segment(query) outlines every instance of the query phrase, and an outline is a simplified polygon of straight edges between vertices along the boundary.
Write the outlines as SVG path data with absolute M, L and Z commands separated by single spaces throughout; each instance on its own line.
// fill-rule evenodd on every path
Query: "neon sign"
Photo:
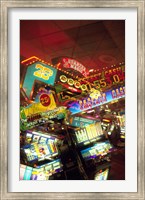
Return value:
M 71 116 L 69 119 L 69 124 L 72 126 L 79 127 L 83 127 L 91 124 L 95 124 L 97 120 L 93 120 L 85 118 L 79 117 L 75 117 Z
M 83 92 L 85 91 L 89 92 L 90 90 L 94 88 L 96 90 L 100 90 L 102 89 L 103 91 L 108 89 L 112 87 L 112 86 L 116 86 L 118 85 L 120 86 L 124 84 L 125 80 L 125 69 L 122 65 L 121 67 L 119 67 L 107 70 L 89 77 L 87 78 L 80 78 L 79 80 L 75 80 L 72 78 L 68 77 L 68 76 L 63 74 L 58 77 L 58 81 L 62 84 L 66 84 L 65 86 L 66 88 L 71 87 L 75 87 L 73 88 L 79 89 Z
M 96 89 L 101 89 L 106 88 L 110 86 L 111 87 L 113 85 L 118 85 L 124 82 L 124 80 L 125 76 L 122 76 L 118 74 L 113 74 L 115 75 L 111 74 L 106 74 L 103 76 L 105 77 L 97 80 L 94 80 L 93 83 Z
M 63 58 L 62 61 L 63 67 L 67 68 L 71 68 L 77 71 L 78 71 L 85 76 L 88 74 L 85 66 L 82 65 L 82 64 L 75 60 L 70 58 Z
M 35 69 L 40 69 L 36 71 L 32 74 L 35 76 L 41 78 L 45 80 L 47 80 L 53 75 L 53 71 L 52 70 L 48 68 L 43 66 L 44 65 L 38 64 L 36 64 Z
M 68 107 L 71 113 L 74 114 L 90 109 L 95 107 L 98 106 L 111 102 L 113 100 L 117 100 L 117 99 L 125 97 L 125 87 L 119 87 L 119 88 L 107 91 L 108 92 L 100 93 L 100 96 L 98 98 L 94 98 L 90 97 L 90 96 L 86 98 L 80 99 L 77 101 L 71 102 L 69 105 L 68 103 Z
M 65 83 L 66 83 L 70 86 L 67 87 L 71 86 L 76 87 L 74 88 L 81 89 L 83 91 L 88 91 L 89 89 L 87 86 L 87 84 L 81 84 L 79 81 L 75 80 L 74 80 L 71 78 L 66 77 L 66 75 L 61 75 L 59 78 L 60 82 Z
M 25 76 L 24 81 L 22 87 L 25 90 L 27 97 L 31 99 L 34 85 L 36 80 L 41 81 L 47 84 L 54 85 L 54 83 L 56 76 L 57 70 L 54 68 L 44 63 L 38 62 L 33 64 L 32 64 L 28 66 Z
M 37 114 L 41 112 L 46 112 L 50 110 L 54 110 L 52 109 L 56 108 L 56 104 L 54 96 L 52 92 L 53 91 L 48 91 L 45 89 L 41 89 L 43 90 L 39 91 L 35 99 L 35 103 L 33 103 L 24 108 L 23 107 L 23 112 L 24 112 L 26 117 L 29 116 Z
M 47 111 L 46 112 L 46 108 L 44 112 L 43 112 L 40 110 L 38 110 L 38 105 L 36 110 L 33 111 L 31 107 L 31 113 L 29 109 L 27 108 L 21 108 L 20 117 L 20 130 L 26 130 L 31 129 L 41 124 L 45 124 L 51 119 L 55 119 L 55 118 L 59 120 L 60 119 L 62 119 L 66 117 L 67 113 L 66 107 L 62 106 L 60 107 L 56 107 L 51 110 Z M 34 104 L 33 104 L 31 105 L 36 105 Z M 37 112 L 34 112 L 35 111 Z
M 95 87 L 95 89 L 106 89 L 110 87 L 110 88 L 115 85 L 120 85 L 124 83 L 125 79 L 125 66 L 118 66 L 120 67 L 115 67 L 107 70 L 103 70 L 103 71 L 96 74 L 90 76 L 84 79 L 85 80 L 86 80 L 93 84 L 93 87 Z
M 49 95 L 44 93 L 44 95 L 43 93 L 40 97 L 40 101 L 43 106 L 49 106 L 51 101 Z

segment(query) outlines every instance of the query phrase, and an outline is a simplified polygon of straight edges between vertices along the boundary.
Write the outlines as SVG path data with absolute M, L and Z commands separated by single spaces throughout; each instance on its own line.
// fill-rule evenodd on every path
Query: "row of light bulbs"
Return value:
M 71 75 L 73 74 L 71 73 L 70 73 L 67 71 L 59 68 L 60 63 L 59 63 L 55 66 L 49 63 L 44 61 L 44 60 L 41 59 L 36 57 L 32 57 L 34 59 L 35 58 L 35 60 L 31 61 L 28 63 L 26 63 L 26 67 L 27 66 L 36 62 L 39 61 L 48 65 L 52 67 L 57 69 L 58 70 L 63 72 L 73 77 L 74 78 L 78 78 L 78 76 Z M 115 64 L 113 65 L 110 66 L 112 67 L 103 67 L 103 70 L 108 69 L 112 69 L 110 68 L 117 66 Z M 93 73 L 96 72 L 102 71 L 99 69 L 96 70 L 93 70 Z M 86 77 L 89 78 L 94 77 L 97 75 L 92 75 L 88 77 Z M 86 78 L 80 78 L 79 80 L 85 80 Z M 123 63 L 125 62 L 121 62 L 121 63 L 118 64 L 120 65 L 125 64 Z
M 39 61 L 48 65 L 52 67 L 57 69 L 58 70 L 63 72 L 75 78 L 79 78 L 78 77 L 77 75 L 76 77 L 71 74 L 73 73 L 70 73 L 67 71 L 59 68 L 57 65 L 55 66 L 43 60 L 36 57 L 35 60 L 32 61 L 32 60 L 28 63 L 28 62 L 24 65 L 28 66 L 38 61 Z M 31 58 L 33 59 L 35 58 Z M 22 62 L 22 64 L 23 64 L 23 63 Z
M 76 76 L 76 77 L 72 75 L 72 74 L 65 70 L 59 68 L 60 63 L 59 63 L 55 66 L 47 62 L 45 62 L 45 61 L 34 56 L 34 58 L 33 56 L 31 60 L 28 64 L 28 61 L 25 65 L 27 66 L 32 64 L 38 61 L 39 61 L 48 65 L 52 67 L 57 69 L 58 70 L 63 72 L 73 77 L 74 78 L 78 78 L 78 76 Z M 85 82 L 91 85 L 93 85 L 88 81 L 84 79 L 86 79 L 96 77 L 96 73 L 95 75 L 92 75 L 86 78 L 80 78 L 77 80 L 85 80 Z M 106 69 L 112 69 L 110 68 L 117 66 L 115 64 L 113 65 L 110 66 L 112 67 L 108 67 L 104 68 L 103 66 L 103 70 Z M 92 71 L 95 72 L 100 71 L 100 69 L 99 69 L 95 70 Z M 118 64 L 120 65 L 125 64 L 123 63 L 125 62 L 121 62 L 121 63 Z M 21 62 L 23 63 L 26 61 Z M 33 100 L 35 99 L 34 97 Z M 32 60 L 33 58 L 33 62 Z M 45 86 L 46 88 L 46 85 Z

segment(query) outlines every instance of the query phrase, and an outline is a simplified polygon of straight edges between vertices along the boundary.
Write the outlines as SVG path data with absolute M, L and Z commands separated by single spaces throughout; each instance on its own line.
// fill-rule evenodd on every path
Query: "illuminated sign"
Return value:
M 61 83 L 62 86 L 72 92 L 77 93 L 82 93 L 82 90 L 78 89 L 68 85 L 69 84 Z
M 125 79 L 125 66 L 121 66 L 117 67 L 103 71 L 102 74 L 102 78 L 99 79 L 94 81 L 95 82 L 93 82 L 96 87 L 96 88 L 100 89 L 101 88 L 112 87 L 112 85 L 118 85 L 122 83 L 124 83 Z
M 28 66 L 25 76 L 24 81 L 22 86 L 25 92 L 29 99 L 30 98 L 32 97 L 31 93 L 33 89 L 34 83 L 35 85 L 35 80 L 41 81 L 47 84 L 54 85 L 54 83 L 56 76 L 57 71 L 56 69 L 52 67 L 47 65 L 47 64 L 39 62 L 33 64 Z
M 44 80 L 49 80 L 49 78 L 53 75 L 53 71 L 49 68 L 44 66 L 41 64 L 36 64 L 35 69 L 39 69 L 36 71 L 34 71 L 33 75 L 40 78 Z
M 67 113 L 66 107 L 62 106 L 61 107 L 55 108 L 52 110 L 47 111 L 43 112 L 39 112 L 39 110 L 38 109 L 34 109 L 34 112 L 32 108 L 30 109 L 32 110 L 28 110 L 28 108 L 21 108 L 20 117 L 20 130 L 26 130 L 31 129 L 41 124 L 46 124 L 51 119 L 58 119 L 58 120 L 62 119 L 66 117 Z M 34 103 L 33 105 L 35 105 Z
M 57 82 L 62 84 L 65 87 L 75 92 L 75 88 L 77 91 L 78 89 L 82 91 L 83 92 L 88 92 L 93 89 L 96 90 L 102 90 L 104 91 L 113 86 L 119 86 L 124 85 L 125 79 L 125 68 L 122 66 L 111 69 L 107 70 L 106 70 L 89 77 L 85 78 L 81 78 L 77 80 L 75 80 L 67 75 L 61 73 L 57 79 Z
M 77 101 L 71 102 L 69 105 L 68 103 L 68 107 L 71 113 L 73 114 L 81 112 L 85 110 L 87 110 L 95 107 L 98 106 L 111 102 L 113 100 L 117 100 L 117 99 L 125 97 L 125 87 L 119 87 L 119 88 L 107 91 L 108 92 L 100 93 L 100 96 L 97 98 L 91 98 L 90 96 L 87 98 L 80 99 Z
M 56 108 L 52 110 L 42 114 L 43 116 L 48 118 L 51 119 L 57 118 L 58 119 L 63 119 L 66 115 L 66 107 L 62 106 L 57 108 Z
M 21 164 L 20 167 L 20 180 L 38 180 L 36 181 L 45 180 L 49 180 L 49 177 L 56 173 L 61 172 L 62 170 L 62 166 L 63 166 L 60 159 L 57 159 L 53 161 L 46 164 L 35 167 L 35 168 L 24 165 Z
M 103 89 L 101 90 L 106 90 L 107 88 L 111 88 L 113 86 L 118 86 L 116 85 L 120 86 L 124 84 L 125 80 L 125 66 L 121 66 L 117 67 L 114 67 L 107 70 L 104 70 L 96 74 L 88 76 L 89 77 L 84 78 L 80 78 L 79 81 L 81 84 L 83 80 L 87 80 L 86 81 L 90 82 L 91 86 L 94 88 L 98 90 Z
M 116 75 L 108 75 L 106 76 L 105 74 L 104 78 L 103 78 L 93 81 L 93 83 L 96 89 L 99 89 L 106 88 L 113 85 L 117 85 L 121 84 L 125 77 L 124 77 L 122 81 L 122 79 L 119 75 L 115 74 Z
M 89 75 L 88 74 L 88 72 L 85 66 L 82 65 L 82 64 L 75 60 L 70 58 L 62 58 L 62 61 L 61 59 L 63 67 L 66 68 L 70 68 L 75 70 L 79 72 L 85 76 Z
M 75 117 L 71 116 L 69 119 L 69 124 L 72 126 L 79 127 L 83 127 L 91 124 L 95 124 L 96 122 L 96 120 L 93 120 L 85 118 L 79 117 Z
M 86 67 L 76 60 L 72 58 L 64 57 L 56 57 L 58 58 L 53 58 L 52 61 L 53 65 L 55 65 L 60 69 L 66 69 L 64 68 L 68 69 L 72 69 L 75 70 L 81 74 L 85 77 L 89 74 L 89 72 Z
M 76 100 L 76 98 L 78 95 L 73 94 L 75 93 L 70 93 L 67 91 L 61 91 L 63 92 L 59 92 L 57 95 L 60 102 L 63 102 L 69 100 Z
M 50 98 L 48 94 L 42 94 L 40 97 L 40 101 L 43 106 L 49 106 L 50 104 Z
M 94 159 L 95 158 L 99 158 L 101 156 L 107 155 L 109 153 L 113 151 L 115 151 L 115 150 L 112 145 L 111 145 L 109 141 L 104 141 L 106 142 L 99 142 L 93 146 L 88 148 L 81 151 L 82 157 L 86 160 Z
M 89 89 L 87 86 L 87 84 L 80 84 L 82 83 L 78 81 L 71 78 L 69 78 L 65 75 L 61 75 L 59 78 L 59 80 L 62 84 L 63 86 L 65 82 L 66 83 L 68 84 L 66 86 L 69 90 L 70 87 L 74 88 L 79 89 L 82 91 L 88 91 Z
M 97 90 L 93 88 L 91 90 L 90 97 L 93 98 L 98 98 L 100 95 L 100 91 Z
M 82 93 L 81 90 L 75 88 L 71 88 L 74 90 L 71 90 L 65 87 L 61 84 L 56 84 L 58 85 L 55 85 L 56 94 L 57 94 L 58 101 L 60 104 L 65 106 L 65 104 L 66 106 L 68 101 L 72 101 L 76 100 L 76 98 L 80 97 L 81 93 Z
M 29 116 L 37 114 L 37 113 L 46 112 L 50 110 L 54 110 L 52 109 L 56 108 L 56 103 L 52 92 L 50 91 L 45 90 L 47 89 L 41 89 L 43 90 L 39 91 L 36 97 L 35 102 L 31 104 L 24 108 L 23 107 L 23 112 L 21 109 L 21 112 L 25 114 L 26 117 Z

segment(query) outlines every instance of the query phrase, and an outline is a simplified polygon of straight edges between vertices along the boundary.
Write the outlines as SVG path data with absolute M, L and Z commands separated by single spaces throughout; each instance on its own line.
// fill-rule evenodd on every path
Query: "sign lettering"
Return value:
M 82 65 L 82 64 L 75 60 L 70 58 L 64 58 L 60 61 L 62 62 L 62 66 L 65 68 L 71 68 L 79 72 L 85 76 L 87 76 L 89 73 L 86 68 L 86 67 Z
M 53 74 L 53 71 L 50 69 L 41 65 L 42 64 L 37 64 L 35 67 L 35 68 L 40 70 L 35 71 L 33 74 L 33 75 L 43 79 L 46 80 L 48 80 L 50 76 L 54 75 Z
M 72 102 L 69 104 L 68 105 L 69 109 L 72 114 L 75 114 L 95 107 L 98 106 L 111 102 L 113 100 L 125 97 L 125 87 L 119 87 L 119 88 L 112 90 L 110 90 L 106 92 L 100 93 L 100 95 L 96 98 L 89 96 L 86 98 L 80 99 L 77 101 Z

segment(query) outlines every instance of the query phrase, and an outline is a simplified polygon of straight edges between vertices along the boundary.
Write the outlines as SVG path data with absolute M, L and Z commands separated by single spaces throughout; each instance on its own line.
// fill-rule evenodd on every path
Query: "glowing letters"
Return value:
M 41 65 L 42 64 L 36 64 L 35 68 L 40 70 L 35 71 L 33 74 L 33 75 L 43 79 L 46 80 L 48 80 L 50 76 L 54 75 L 53 74 L 53 71 L 50 69 Z

